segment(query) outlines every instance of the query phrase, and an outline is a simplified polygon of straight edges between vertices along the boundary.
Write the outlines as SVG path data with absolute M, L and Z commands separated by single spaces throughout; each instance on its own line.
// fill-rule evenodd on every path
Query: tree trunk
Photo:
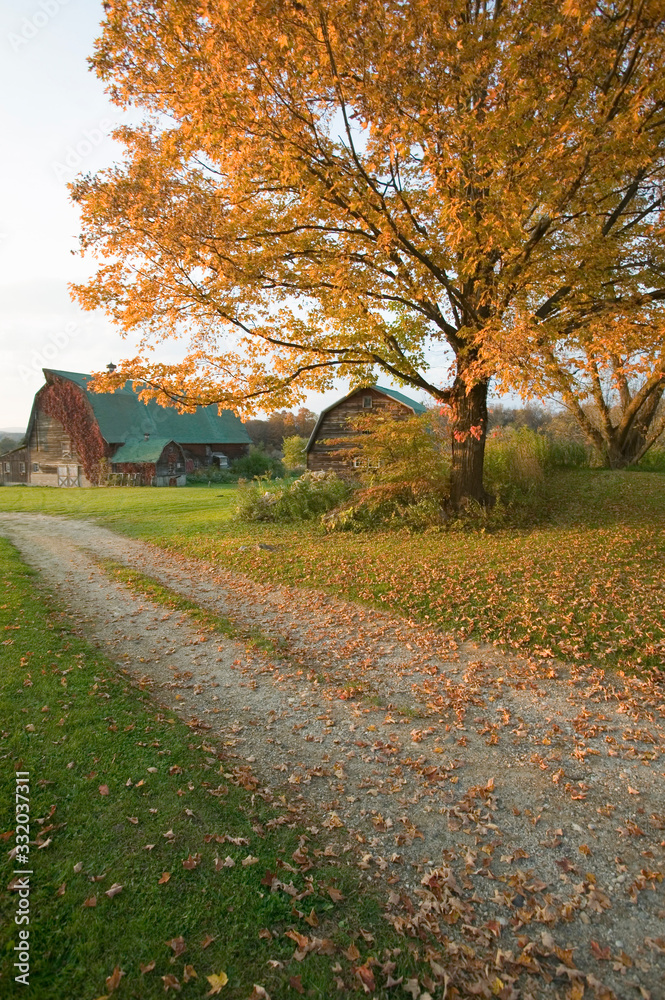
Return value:
M 483 484 L 483 471 L 485 444 L 487 429 L 487 401 L 489 380 L 474 381 L 470 386 L 464 376 L 464 371 L 458 358 L 458 370 L 451 392 L 452 456 L 450 495 L 450 504 L 453 510 L 458 510 L 466 498 L 472 499 L 484 506 L 492 505 L 494 498 L 485 491 Z

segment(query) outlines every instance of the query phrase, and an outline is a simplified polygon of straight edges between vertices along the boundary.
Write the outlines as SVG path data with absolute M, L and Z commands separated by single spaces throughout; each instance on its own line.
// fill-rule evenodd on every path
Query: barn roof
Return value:
M 112 455 L 110 460 L 113 464 L 124 463 L 134 463 L 157 462 L 164 449 L 173 439 L 162 437 L 151 437 L 147 439 L 131 439 L 126 442 Z
M 374 384 L 374 385 L 356 388 L 340 399 L 321 411 L 306 446 L 306 452 L 308 453 L 316 440 L 321 425 L 326 415 L 338 405 L 364 389 L 372 389 L 382 393 L 410 408 L 417 416 L 425 413 L 427 409 L 424 405 L 396 390 L 384 387 Z
M 87 389 L 92 375 L 49 369 L 43 369 L 48 382 L 50 375 L 71 381 L 85 391 L 103 438 L 109 443 L 127 444 L 131 440 L 139 443 L 146 433 L 154 440 L 162 439 L 165 444 L 172 440 L 181 444 L 250 444 L 250 438 L 240 419 L 230 409 L 218 414 L 216 405 L 197 407 L 196 411 L 189 413 L 180 413 L 175 408 L 160 406 L 154 399 L 146 402 L 139 399 L 139 390 L 133 390 L 131 382 L 126 382 L 123 387 L 108 393 L 95 393 Z M 122 461 L 136 461 L 133 459 L 122 459 Z

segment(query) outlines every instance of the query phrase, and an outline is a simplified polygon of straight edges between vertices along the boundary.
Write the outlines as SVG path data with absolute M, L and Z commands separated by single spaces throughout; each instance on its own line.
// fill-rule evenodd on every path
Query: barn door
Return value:
M 79 476 L 79 467 L 76 465 L 65 465 L 57 467 L 58 487 L 77 487 L 80 485 Z

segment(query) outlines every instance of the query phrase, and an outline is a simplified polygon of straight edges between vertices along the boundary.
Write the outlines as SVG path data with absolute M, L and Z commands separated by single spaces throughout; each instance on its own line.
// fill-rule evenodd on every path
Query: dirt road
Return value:
M 664 792 L 665 693 L 660 682 L 621 678 L 588 668 L 504 656 L 492 648 L 460 643 L 425 626 L 309 590 L 261 585 L 234 573 L 121 536 L 91 523 L 37 515 L 1 514 L 0 528 L 73 614 L 87 636 L 187 721 L 199 719 L 237 767 L 250 767 L 271 789 L 306 798 L 317 821 L 346 836 L 363 877 L 385 887 L 389 920 L 408 933 L 436 924 L 438 936 L 463 963 L 472 950 L 492 964 L 501 997 L 665 997 Z M 258 629 L 271 639 L 280 656 L 256 652 L 241 641 L 199 632 L 188 616 L 172 612 L 111 580 L 98 561 L 108 558 L 138 569 L 217 615 L 229 617 L 240 633 Z

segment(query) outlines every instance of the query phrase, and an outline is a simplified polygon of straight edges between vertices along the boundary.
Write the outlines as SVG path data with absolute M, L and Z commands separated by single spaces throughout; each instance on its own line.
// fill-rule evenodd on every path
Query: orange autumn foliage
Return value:
M 520 373 L 545 359 L 562 339 L 594 337 L 601 326 L 654 309 L 665 297 L 660 188 L 663 174 L 665 14 L 661 3 L 599 5 L 593 0 L 554 4 L 540 0 L 407 0 L 340 0 L 302 4 L 296 0 L 109 0 L 93 64 L 118 104 L 141 110 L 144 119 L 117 131 L 127 150 L 122 164 L 75 183 L 72 195 L 82 210 L 82 250 L 100 258 L 96 277 L 74 289 L 84 308 L 104 308 L 123 330 L 143 333 L 139 352 L 96 382 L 104 390 L 135 378 L 165 404 L 218 403 L 249 414 L 254 408 L 292 406 L 309 390 L 326 391 L 338 377 L 355 384 L 373 381 L 376 369 L 451 406 L 453 505 L 466 496 L 485 502 L 482 478 L 489 381 L 496 374 Z M 187 346 L 179 363 L 159 362 L 155 346 L 181 337 Z M 433 374 L 428 361 L 443 350 L 452 363 L 448 382 Z

